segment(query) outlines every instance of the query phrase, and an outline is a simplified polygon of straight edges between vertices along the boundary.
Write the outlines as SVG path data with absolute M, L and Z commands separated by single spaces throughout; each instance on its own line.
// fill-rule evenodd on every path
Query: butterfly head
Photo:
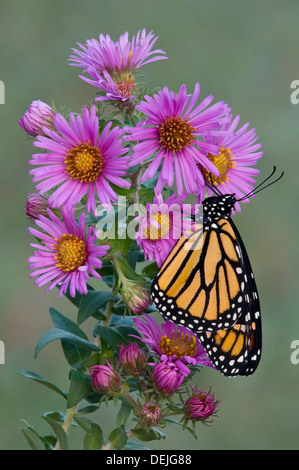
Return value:
M 203 203 L 203 213 L 206 217 L 212 221 L 216 221 L 220 219 L 229 217 L 236 201 L 235 194 L 226 194 L 224 195 L 214 196 L 206 198 Z

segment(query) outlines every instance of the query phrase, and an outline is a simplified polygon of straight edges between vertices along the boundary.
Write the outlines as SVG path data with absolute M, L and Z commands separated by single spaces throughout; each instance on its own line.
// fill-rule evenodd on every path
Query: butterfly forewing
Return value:
M 189 236 L 184 236 L 179 240 L 162 266 L 153 283 L 152 290 L 152 297 L 153 301 L 163 316 L 183 325 L 195 331 L 216 331 L 222 328 L 229 328 L 236 322 L 242 311 L 243 292 L 245 285 L 245 276 L 243 266 L 243 261 L 240 257 L 240 248 L 233 231 L 230 221 L 225 219 L 221 219 L 206 231 L 204 226 L 197 226 L 197 230 Z

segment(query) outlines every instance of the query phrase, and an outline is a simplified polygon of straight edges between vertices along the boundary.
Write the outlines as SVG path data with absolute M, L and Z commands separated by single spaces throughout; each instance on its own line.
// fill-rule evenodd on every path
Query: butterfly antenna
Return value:
M 242 197 L 243 198 L 238 199 L 238 201 L 241 201 L 247 198 L 257 194 L 261 191 L 265 189 L 273 184 L 277 182 L 283 177 L 284 173 L 284 170 L 281 174 L 277 179 L 269 183 L 265 186 L 263 186 L 274 174 L 276 171 L 276 167 L 274 166 L 272 173 L 263 181 L 251 191 L 247 194 Z
M 212 180 L 212 176 L 210 173 L 210 180 L 211 184 L 206 183 L 206 186 L 217 196 L 222 196 L 222 194 L 220 190 L 214 185 Z

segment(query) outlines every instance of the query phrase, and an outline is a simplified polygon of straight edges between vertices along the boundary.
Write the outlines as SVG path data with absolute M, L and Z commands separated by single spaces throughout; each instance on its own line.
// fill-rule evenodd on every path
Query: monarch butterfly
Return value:
M 216 195 L 205 199 L 203 203 L 203 217 L 201 222 L 196 224 L 196 230 L 189 235 L 182 235 L 162 265 L 152 284 L 151 294 L 153 302 L 164 318 L 183 325 L 196 333 L 215 367 L 225 376 L 251 375 L 256 369 L 260 361 L 262 341 L 260 306 L 255 280 L 247 253 L 241 237 L 231 218 L 231 213 L 237 200 L 234 194 L 222 194 L 211 187 Z M 273 173 L 244 198 L 258 193 L 257 189 L 275 173 L 275 166 Z M 282 177 L 283 173 L 278 179 L 267 185 L 272 184 Z

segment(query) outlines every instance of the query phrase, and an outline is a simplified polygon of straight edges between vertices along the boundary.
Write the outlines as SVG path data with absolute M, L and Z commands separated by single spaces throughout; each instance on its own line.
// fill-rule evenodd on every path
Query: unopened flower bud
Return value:
M 25 210 L 26 214 L 29 219 L 33 220 L 37 219 L 39 215 L 43 215 L 47 217 L 48 217 L 48 215 L 47 208 L 48 210 L 47 198 L 37 193 L 31 193 L 33 194 L 28 194 L 27 199 L 25 206 Z
M 127 306 L 133 313 L 133 314 L 137 314 L 143 312 L 152 303 L 149 290 L 141 283 L 129 280 L 126 280 L 123 285 L 121 291 L 122 298 L 124 302 Z
M 174 362 L 166 361 L 168 362 L 162 362 L 156 365 L 154 369 L 153 376 L 154 382 L 156 387 L 158 391 L 165 395 L 170 395 L 176 392 L 184 380 L 184 376 L 180 370 Z
M 132 342 L 127 345 L 121 345 L 118 356 L 120 365 L 123 369 L 126 374 L 130 375 L 141 375 L 143 368 L 146 363 L 146 354 L 136 343 Z
M 162 417 L 162 413 L 161 408 L 157 405 L 153 403 L 147 403 L 141 408 L 139 418 L 140 422 L 144 427 L 149 428 L 156 426 L 160 422 Z
M 21 120 L 19 122 L 20 126 L 30 135 L 35 136 L 40 135 L 44 135 L 42 127 L 53 129 L 53 125 L 54 113 L 51 107 L 45 103 L 39 100 L 36 100 L 31 103 Z
M 188 398 L 183 407 L 185 419 L 189 419 L 194 421 L 198 421 L 205 420 L 212 415 L 219 404 L 219 401 L 214 401 L 214 397 L 208 392 L 203 392 L 195 388 L 193 390 L 192 397 Z
M 122 380 L 120 376 L 117 371 L 116 372 L 111 365 L 107 360 L 107 365 L 96 365 L 91 368 L 92 386 L 94 390 L 103 394 L 113 396 L 117 396 L 121 392 Z

